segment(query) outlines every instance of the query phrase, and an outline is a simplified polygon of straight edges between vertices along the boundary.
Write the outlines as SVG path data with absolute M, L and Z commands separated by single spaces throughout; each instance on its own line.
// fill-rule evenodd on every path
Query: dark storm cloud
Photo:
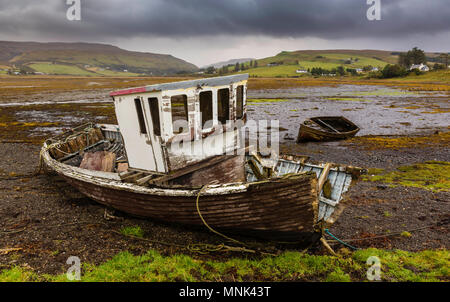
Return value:
M 66 11 L 68 7 L 65 0 L 22 0 L 16 1 L 0 0 L 0 37 L 25 37 L 31 40 L 41 38 L 67 40 L 103 40 L 109 38 L 126 38 L 152 36 L 163 37 L 193 37 L 217 35 L 260 35 L 272 37 L 313 37 L 329 39 L 376 37 L 393 38 L 416 34 L 433 34 L 450 31 L 450 5 L 448 0 L 381 0 L 381 21 L 368 21 L 366 17 L 368 6 L 365 0 L 170 0 L 81 0 L 82 12 L 82 21 L 70 21 L 66 20 Z

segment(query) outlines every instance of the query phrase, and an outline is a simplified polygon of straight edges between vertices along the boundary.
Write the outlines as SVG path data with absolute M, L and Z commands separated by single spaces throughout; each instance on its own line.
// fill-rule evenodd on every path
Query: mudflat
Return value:
M 353 83 L 328 83 L 298 87 L 274 87 L 273 81 L 267 83 L 253 79 L 248 94 L 248 119 L 261 120 L 280 119 L 280 152 L 309 156 L 312 160 L 333 162 L 363 167 L 369 170 L 368 176 L 354 183 L 343 202 L 342 212 L 336 223 L 328 229 L 331 233 L 358 248 L 371 247 L 417 251 L 427 249 L 449 248 L 448 226 L 450 218 L 448 162 L 450 162 L 449 143 L 450 98 L 447 90 L 431 91 L 425 90 L 413 91 L 399 87 Z M 0 254 L 0 269 L 14 265 L 29 266 L 37 273 L 59 274 L 67 270 L 66 259 L 75 254 L 84 262 L 101 264 L 123 250 L 139 255 L 154 248 L 165 255 L 183 253 L 202 258 L 212 257 L 195 253 L 185 248 L 194 243 L 219 243 L 223 240 L 204 229 L 194 229 L 131 217 L 122 213 L 110 211 L 79 193 L 57 176 L 50 174 L 32 175 L 38 165 L 40 145 L 44 139 L 71 127 L 90 121 L 115 124 L 114 107 L 107 93 L 116 88 L 139 86 L 174 79 L 66 78 L 16 78 L 0 81 L 0 151 L 3 155 L 0 164 L 0 248 L 17 248 L 15 252 Z M 294 138 L 302 121 L 310 116 L 331 115 L 344 115 L 362 128 L 355 138 L 337 142 L 296 144 Z M 126 237 L 121 229 L 138 226 L 146 233 L 144 239 Z M 222 253 L 214 258 L 236 256 L 236 253 Z M 330 240 L 331 245 L 337 249 L 342 245 Z M 320 249 L 312 249 L 312 253 L 325 253 Z M 427 171 L 439 171 L 431 175 Z M 273 246 L 274 250 L 282 247 Z

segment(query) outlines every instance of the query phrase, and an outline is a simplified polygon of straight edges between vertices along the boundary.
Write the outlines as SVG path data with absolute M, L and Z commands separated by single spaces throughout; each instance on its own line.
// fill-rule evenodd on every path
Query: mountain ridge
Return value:
M 97 43 L 75 42 L 68 43 L 62 42 L 26 42 L 0 41 L 0 64 L 24 68 L 30 71 L 42 72 L 44 70 L 50 70 L 49 74 L 52 74 L 51 69 L 57 74 L 58 68 L 74 72 L 79 72 L 96 74 L 109 73 L 122 73 L 127 72 L 136 74 L 159 75 L 194 72 L 199 69 L 196 65 L 175 57 L 169 54 L 160 54 L 148 52 L 141 52 L 125 50 L 113 45 Z

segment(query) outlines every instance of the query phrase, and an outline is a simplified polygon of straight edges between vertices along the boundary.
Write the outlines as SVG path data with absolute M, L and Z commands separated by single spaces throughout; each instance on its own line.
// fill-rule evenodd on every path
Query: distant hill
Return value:
M 223 66 L 231 65 L 235 65 L 237 63 L 241 64 L 242 63 L 248 62 L 256 59 L 253 58 L 241 58 L 237 59 L 233 59 L 225 61 L 219 62 L 212 64 L 207 65 L 202 68 L 206 68 L 212 66 L 215 68 L 219 68 Z
M 160 75 L 182 73 L 184 72 L 189 73 L 198 70 L 197 66 L 170 55 L 141 52 L 128 51 L 112 45 L 88 43 L 49 43 L 27 42 L 16 42 L 0 41 L 0 65 L 14 66 L 16 68 L 23 68 L 28 71 L 42 72 L 48 74 L 91 75 L 136 75 L 140 74 L 153 75 Z
M 249 73 L 252 76 L 266 77 L 289 76 L 293 76 L 297 75 L 297 69 L 304 70 L 310 69 L 314 67 L 318 67 L 329 70 L 336 67 L 341 66 L 345 68 L 362 68 L 369 65 L 373 67 L 383 68 L 387 64 L 396 64 L 398 61 L 398 56 L 400 52 L 396 51 L 370 50 L 355 50 L 337 49 L 333 50 L 312 50 L 284 51 L 277 54 L 277 55 L 257 60 L 258 68 L 250 68 L 241 72 Z M 434 60 L 439 55 L 436 53 L 426 53 L 429 63 Z

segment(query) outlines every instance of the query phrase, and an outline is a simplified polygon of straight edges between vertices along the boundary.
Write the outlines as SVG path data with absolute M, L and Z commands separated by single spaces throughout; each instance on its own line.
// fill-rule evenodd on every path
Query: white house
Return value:
M 306 70 L 301 69 L 297 69 L 296 72 L 298 74 L 305 74 L 309 72 Z
M 410 70 L 417 69 L 421 70 L 419 71 L 427 72 L 429 71 L 429 67 L 428 66 L 423 64 L 423 63 L 419 64 L 415 64 L 411 65 Z

